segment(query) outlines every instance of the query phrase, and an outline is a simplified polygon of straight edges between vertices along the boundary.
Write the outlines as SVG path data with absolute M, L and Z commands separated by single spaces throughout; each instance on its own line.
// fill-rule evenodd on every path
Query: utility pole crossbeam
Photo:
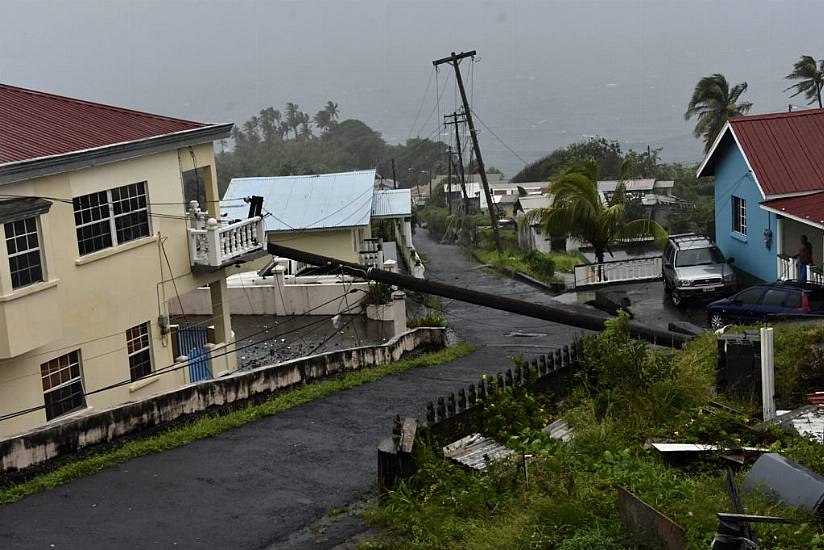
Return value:
M 470 202 L 466 189 L 464 165 L 462 155 L 462 149 L 460 139 L 458 124 L 465 122 L 465 118 L 459 121 L 458 119 L 459 113 L 454 112 L 450 115 L 444 115 L 445 126 L 454 125 L 455 129 L 456 148 L 457 150 L 460 180 L 464 202 L 464 213 L 469 216 Z M 452 118 L 451 122 L 446 120 Z
M 498 227 L 496 207 L 493 202 L 489 187 L 475 127 L 460 70 L 459 64 L 462 59 L 475 56 L 477 51 L 473 50 L 468 52 L 463 52 L 457 55 L 454 51 L 450 56 L 433 61 L 433 66 L 438 67 L 439 65 L 448 63 L 453 67 L 460 94 L 462 99 L 467 124 L 469 128 L 475 154 L 478 165 L 479 173 L 484 190 L 496 243 L 496 247 L 499 254 L 503 254 L 503 250 Z

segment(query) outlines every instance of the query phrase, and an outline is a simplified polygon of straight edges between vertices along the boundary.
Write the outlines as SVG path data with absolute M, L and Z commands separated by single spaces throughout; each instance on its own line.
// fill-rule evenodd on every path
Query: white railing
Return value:
M 191 265 L 209 266 L 217 268 L 230 264 L 245 255 L 259 250 L 263 250 L 265 246 L 265 235 L 261 216 L 255 217 L 226 224 L 220 223 L 213 218 L 206 218 L 203 212 L 196 210 L 191 212 L 189 232 L 189 245 Z
M 662 260 L 661 256 L 656 256 L 589 264 L 577 265 L 574 269 L 574 277 L 575 287 L 582 287 L 594 285 L 655 279 L 662 277 Z
M 786 281 L 790 280 L 797 281 L 800 277 L 800 264 L 797 258 L 781 254 L 777 255 L 778 279 L 782 281 Z M 815 266 L 808 266 L 806 281 L 824 286 L 824 274 L 821 269 Z

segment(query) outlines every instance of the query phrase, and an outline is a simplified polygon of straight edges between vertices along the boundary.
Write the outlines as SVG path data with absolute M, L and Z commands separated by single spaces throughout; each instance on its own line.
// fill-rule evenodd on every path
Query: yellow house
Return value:
M 377 256 L 376 244 L 371 238 L 370 220 L 372 211 L 375 174 L 375 169 L 349 172 L 294 176 L 233 178 L 223 197 L 220 209 L 230 218 L 242 215 L 248 208 L 243 199 L 252 196 L 260 196 L 264 198 L 263 222 L 268 241 L 297 249 L 358 263 L 374 264 Z
M 0 317 L 0 438 L 95 409 L 102 409 L 235 369 L 232 327 L 226 300 L 225 267 L 265 254 L 261 218 L 255 216 L 232 223 L 219 222 L 213 142 L 228 136 L 232 124 L 204 124 L 108 106 L 0 84 Z M 182 351 L 169 323 L 168 302 L 202 285 L 210 286 L 213 316 L 208 322 L 213 328 L 188 327 L 181 333 L 208 334 L 208 339 Z M 203 211 L 188 202 L 183 182 L 203 189 L 206 200 Z

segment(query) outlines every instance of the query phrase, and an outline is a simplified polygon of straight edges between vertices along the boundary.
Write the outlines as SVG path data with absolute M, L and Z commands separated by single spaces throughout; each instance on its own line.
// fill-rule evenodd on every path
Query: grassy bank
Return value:
M 16 501 L 24 497 L 95 473 L 103 469 L 143 455 L 158 453 L 188 444 L 203 438 L 213 437 L 224 432 L 320 398 L 414 368 L 427 367 L 448 362 L 471 353 L 477 348 L 474 344 L 463 343 L 435 352 L 423 354 L 413 358 L 350 372 L 339 378 L 322 381 L 277 394 L 265 402 L 249 405 L 224 415 L 207 416 L 154 436 L 128 442 L 114 449 L 98 453 L 61 466 L 50 472 L 14 486 L 4 488 L 0 493 L 0 505 Z
M 368 511 L 368 520 L 388 528 L 391 536 L 366 545 L 371 548 L 586 549 L 644 548 L 643 544 L 622 528 L 616 505 L 616 487 L 624 486 L 685 528 L 689 549 L 707 549 L 718 524 L 715 512 L 732 510 L 725 489 L 722 464 L 715 455 L 680 468 L 663 462 L 654 450 L 646 450 L 643 444 L 651 438 L 682 442 L 698 442 L 730 446 L 748 445 L 768 447 L 824 475 L 824 447 L 815 442 L 772 429 L 757 430 L 750 404 L 725 401 L 729 408 L 714 406 L 709 397 L 714 377 L 716 342 L 712 333 L 691 342 L 684 350 L 663 353 L 628 339 L 626 317 L 611 322 L 602 334 L 586 339 L 581 371 L 571 395 L 559 405 L 508 390 L 486 401 L 482 431 L 518 451 L 514 463 L 493 466 L 486 474 L 470 473 L 445 460 L 437 450 L 422 451 L 418 476 L 389 495 L 385 505 Z M 821 520 L 806 512 L 781 506 L 761 496 L 745 494 L 743 498 L 747 513 L 794 517 L 799 525 L 756 525 L 762 547 L 774 549 L 824 549 L 824 527 Z M 799 337 L 797 327 L 781 327 L 776 338 L 777 380 L 781 373 L 794 372 L 806 360 L 799 348 L 824 340 L 824 332 L 819 327 Z M 551 420 L 563 416 L 577 431 L 569 444 L 552 441 L 539 430 Z M 529 465 L 529 485 L 525 481 L 520 452 L 532 455 Z M 739 487 L 747 470 L 738 474 Z

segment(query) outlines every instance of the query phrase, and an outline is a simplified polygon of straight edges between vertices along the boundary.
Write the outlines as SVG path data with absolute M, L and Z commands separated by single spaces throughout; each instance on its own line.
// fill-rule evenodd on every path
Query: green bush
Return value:
M 364 299 L 364 303 L 368 305 L 383 305 L 391 303 L 392 299 L 392 290 L 390 286 L 383 283 L 374 283 L 376 284 L 371 284 L 366 292 L 366 296 Z
M 431 314 L 424 316 L 411 319 L 407 321 L 407 328 L 432 327 L 442 327 L 446 326 L 445 320 L 443 316 L 439 314 Z
M 555 264 L 553 260 L 549 255 L 534 250 L 529 252 L 524 256 L 524 260 L 528 263 L 534 273 L 538 274 L 543 278 L 551 278 L 555 272 Z

